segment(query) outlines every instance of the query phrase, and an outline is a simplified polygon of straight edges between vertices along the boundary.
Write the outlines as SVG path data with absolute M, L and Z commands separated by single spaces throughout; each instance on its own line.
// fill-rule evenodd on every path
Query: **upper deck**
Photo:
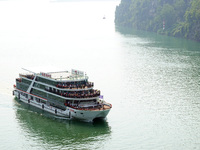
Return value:
M 72 71 L 71 72 L 67 71 L 50 72 L 46 72 L 34 73 L 33 72 L 28 74 L 20 74 L 20 76 L 27 77 L 31 79 L 32 78 L 36 75 L 37 76 L 48 79 L 49 80 L 51 80 L 59 82 L 71 82 L 80 81 L 84 81 L 88 80 L 89 77 L 84 73 L 84 72 L 72 69 Z
M 40 75 L 51 78 L 51 79 L 64 82 L 65 81 L 78 81 L 87 80 L 88 78 L 88 76 L 83 73 L 84 72 L 78 73 L 81 71 L 72 70 L 72 72 L 66 71 L 55 72 L 43 73 L 41 71 Z

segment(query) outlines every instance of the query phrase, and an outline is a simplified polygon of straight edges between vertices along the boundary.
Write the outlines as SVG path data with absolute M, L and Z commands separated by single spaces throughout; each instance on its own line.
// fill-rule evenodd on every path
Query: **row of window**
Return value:
M 29 85 L 22 83 L 17 83 L 17 89 L 19 89 L 23 91 L 27 91 L 29 86 Z

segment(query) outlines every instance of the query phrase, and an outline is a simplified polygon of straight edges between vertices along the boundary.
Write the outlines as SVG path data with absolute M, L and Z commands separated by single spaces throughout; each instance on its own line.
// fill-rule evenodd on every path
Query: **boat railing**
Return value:
M 56 77 L 58 78 L 54 77 L 53 79 L 63 81 L 75 81 L 82 80 L 86 80 L 90 77 L 86 76 L 79 76 L 69 75 L 71 76 L 63 77 Z
M 59 95 L 64 96 L 62 97 L 75 98 L 89 98 L 96 97 L 100 96 L 100 91 L 99 90 L 95 90 L 91 93 L 86 93 L 88 94 L 84 93 L 70 92 L 61 93 L 51 90 L 50 90 L 46 88 L 45 89 L 46 91 Z
M 47 106 L 47 103 L 45 107 L 49 109 L 57 112 L 58 113 L 63 113 L 66 111 L 61 108 L 54 106 L 50 105 L 52 104 L 48 105 Z M 36 104 L 42 107 L 43 103 L 41 102 L 39 102 L 35 100 L 31 102 L 35 104 Z
M 110 107 L 111 108 L 112 108 L 112 104 L 108 103 L 104 101 L 104 103 L 103 104 Z
M 73 104 L 67 103 L 69 104 L 65 103 L 65 106 L 67 106 L 74 109 L 79 110 L 99 110 L 104 109 L 104 108 L 103 104 L 88 105 L 83 106 L 79 104 Z
M 19 74 L 20 77 L 23 77 L 33 80 L 35 76 L 32 74 Z
M 81 89 L 90 88 L 94 86 L 94 83 L 93 82 L 89 82 L 85 84 L 74 84 L 60 83 L 56 85 L 58 88 L 74 89 Z
M 16 78 L 17 83 L 18 82 L 22 82 L 22 79 L 20 78 Z

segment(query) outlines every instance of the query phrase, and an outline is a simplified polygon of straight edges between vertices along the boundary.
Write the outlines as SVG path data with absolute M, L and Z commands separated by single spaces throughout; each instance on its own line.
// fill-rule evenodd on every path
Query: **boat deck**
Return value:
M 46 72 L 48 73 L 41 72 L 36 74 L 37 75 L 38 75 L 48 78 L 55 80 L 61 81 L 65 82 L 63 81 L 76 81 L 89 79 L 87 78 L 89 77 L 83 74 L 75 74 L 68 71 L 61 71 L 59 72 Z M 20 73 L 20 76 L 25 77 L 31 79 L 33 79 L 35 75 L 35 74 L 31 73 L 28 74 L 24 73 Z
M 50 74 L 52 79 L 58 79 L 62 80 L 65 79 L 69 79 L 71 74 L 67 71 L 62 71 L 64 72 L 52 72 L 47 74 Z
M 112 108 L 112 107 L 107 105 L 103 105 L 103 107 L 84 107 L 86 108 L 83 107 L 79 108 L 75 107 L 71 107 L 71 108 L 79 110 L 88 110 L 86 111 L 90 110 L 88 111 L 94 111 L 107 110 Z
M 46 74 L 50 75 L 50 78 L 57 80 L 63 81 L 70 80 L 80 80 L 87 79 L 87 76 L 73 74 L 70 72 L 66 71 L 63 71 L 59 72 L 50 72 Z

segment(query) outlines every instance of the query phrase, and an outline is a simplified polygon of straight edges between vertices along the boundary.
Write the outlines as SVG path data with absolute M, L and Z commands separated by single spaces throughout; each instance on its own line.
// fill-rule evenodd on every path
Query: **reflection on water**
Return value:
M 133 136 L 132 140 L 136 143 L 130 148 L 141 149 L 199 149 L 200 125 L 200 91 L 200 48 L 200 43 L 196 43 L 192 41 L 159 35 L 147 32 L 135 31 L 129 29 L 117 28 L 117 32 L 121 35 L 120 43 L 122 48 L 121 58 L 123 83 L 121 87 L 122 94 L 121 103 L 121 108 L 125 109 L 128 113 L 132 115 L 128 122 L 132 125 L 126 133 L 126 136 Z M 122 117 L 121 122 L 126 121 L 129 117 Z M 129 131 L 132 130 L 132 135 Z
M 111 133 L 111 130 L 108 124 L 105 120 L 97 120 L 97 122 L 91 123 L 82 122 L 74 120 L 65 120 L 57 119 L 40 110 L 17 100 L 14 100 L 15 110 L 17 122 L 18 122 L 22 130 L 24 135 L 31 141 L 38 143 L 38 145 L 33 145 L 36 147 L 42 147 L 46 149 L 52 149 L 56 148 L 61 149 L 69 148 L 78 149 L 92 149 L 102 147 L 105 140 L 108 139 Z M 94 142 L 100 144 L 93 144 Z
M 194 51 L 200 51 L 200 50 L 197 46 L 198 43 L 194 41 L 190 41 L 185 39 L 177 38 L 164 35 L 157 34 L 152 32 L 142 31 L 132 29 L 128 28 L 119 27 L 115 27 L 115 30 L 120 33 L 120 34 L 125 36 L 126 38 L 130 37 L 132 40 L 135 39 L 141 38 L 145 44 L 146 47 L 161 48 L 165 48 L 165 50 L 175 49 L 189 51 L 187 50 Z M 140 44 L 140 42 L 133 42 L 136 44 Z M 199 56 L 200 56 L 200 54 L 196 54 Z

